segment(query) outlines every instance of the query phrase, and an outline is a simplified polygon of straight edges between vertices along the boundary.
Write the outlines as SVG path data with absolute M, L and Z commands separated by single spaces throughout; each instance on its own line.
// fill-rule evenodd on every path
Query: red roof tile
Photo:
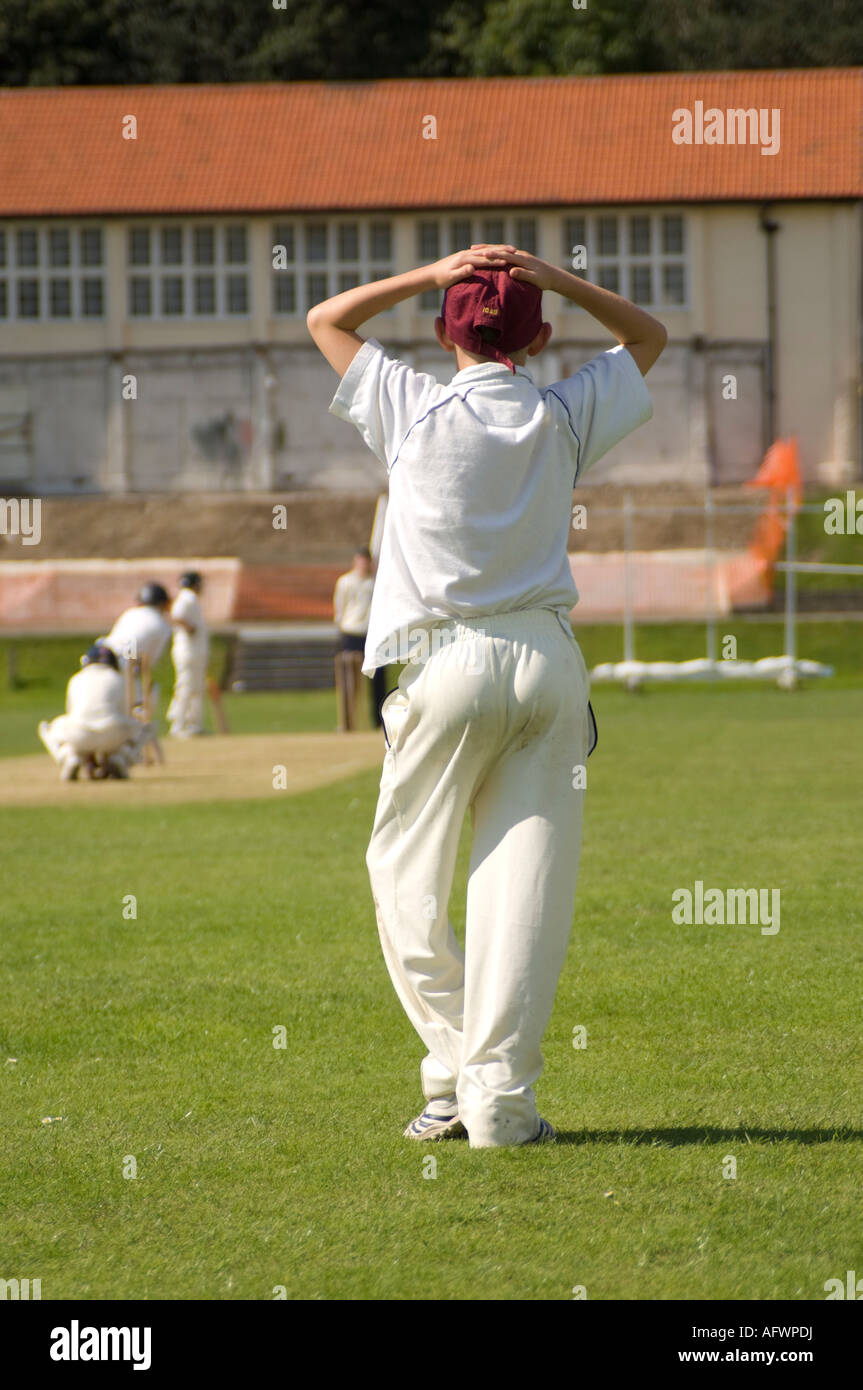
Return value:
M 319 83 L 40 89 L 10 89 L 0 92 L 0 214 L 8 216 L 507 206 L 781 199 L 855 199 L 863 195 L 863 68 L 602 77 L 399 80 L 360 84 Z M 763 156 L 757 146 L 673 144 L 672 112 L 701 100 L 706 107 L 779 109 L 781 146 L 777 155 Z M 128 113 L 137 116 L 137 141 L 121 139 L 121 122 Z M 422 139 L 423 116 L 436 116 L 437 140 Z

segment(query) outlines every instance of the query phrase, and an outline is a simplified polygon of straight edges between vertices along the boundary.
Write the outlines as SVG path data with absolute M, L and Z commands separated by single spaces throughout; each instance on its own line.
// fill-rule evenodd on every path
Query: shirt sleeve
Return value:
M 344 576 L 340 576 L 337 581 L 334 589 L 333 602 L 334 622 L 340 626 L 345 604 L 345 587 Z
M 388 357 L 377 340 L 370 338 L 360 348 L 344 376 L 329 407 L 330 413 L 355 425 L 367 445 L 389 471 L 406 435 L 442 389 L 434 377 L 416 372 L 405 363 Z
M 628 349 L 621 345 L 593 358 L 572 376 L 549 387 L 545 394 L 556 398 L 565 410 L 569 425 L 577 441 L 576 481 L 613 447 L 653 415 L 652 401 L 639 368 Z
M 171 612 L 172 618 L 177 618 L 187 621 L 191 621 L 189 616 L 191 595 L 189 590 L 184 588 L 180 590 L 172 605 Z

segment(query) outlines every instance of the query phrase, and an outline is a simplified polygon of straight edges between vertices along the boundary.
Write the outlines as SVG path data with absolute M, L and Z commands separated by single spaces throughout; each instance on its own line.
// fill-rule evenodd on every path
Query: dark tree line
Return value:
M 306 80 L 354 81 L 378 78 L 612 73 L 863 65 L 863 0 L 615 0 L 586 0 L 585 9 L 575 9 L 571 0 L 304 0 L 243 0 L 0 0 L 0 83 L 7 86 Z

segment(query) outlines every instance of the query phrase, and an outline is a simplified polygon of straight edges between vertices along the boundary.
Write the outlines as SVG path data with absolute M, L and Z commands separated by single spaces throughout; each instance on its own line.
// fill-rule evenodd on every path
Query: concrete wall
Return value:
M 0 490 L 47 493 L 83 491 L 202 491 L 294 487 L 377 488 L 386 476 L 354 431 L 326 413 L 338 380 L 310 343 L 303 321 L 270 315 L 272 218 L 254 218 L 249 224 L 252 312 L 247 318 L 209 322 L 140 322 L 125 318 L 126 221 L 104 224 L 108 313 L 102 321 L 70 324 L 19 324 L 0 327 Z M 764 392 L 767 332 L 765 238 L 754 206 L 718 205 L 685 209 L 689 245 L 689 305 L 662 313 L 671 343 L 648 379 L 655 406 L 654 419 L 596 466 L 590 481 L 727 482 L 751 476 L 765 449 Z M 797 433 L 805 475 L 832 485 L 860 475 L 858 432 L 860 260 L 860 216 L 857 204 L 808 203 L 775 205 L 778 293 L 777 433 Z M 547 295 L 545 310 L 555 335 L 547 352 L 529 364 L 541 385 L 570 372 L 609 343 L 588 316 Z M 433 340 L 433 316 L 408 300 L 363 328 L 420 368 L 448 379 L 455 367 Z M 537 210 L 541 255 L 560 261 L 560 220 L 569 209 Z M 415 215 L 392 215 L 396 266 L 414 263 Z M 737 400 L 724 400 L 721 380 L 730 373 L 737 377 Z M 129 375 L 135 376 L 136 399 L 126 399 Z

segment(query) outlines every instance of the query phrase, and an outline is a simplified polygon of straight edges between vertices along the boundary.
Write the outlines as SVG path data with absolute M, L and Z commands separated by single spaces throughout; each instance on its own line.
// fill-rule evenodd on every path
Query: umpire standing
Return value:
M 355 551 L 352 569 L 339 577 L 335 587 L 333 602 L 335 621 L 340 631 L 340 652 L 364 653 L 374 586 L 371 555 L 368 547 L 360 547 Z M 383 727 L 380 709 L 386 694 L 385 665 L 375 669 L 370 686 L 372 726 Z

